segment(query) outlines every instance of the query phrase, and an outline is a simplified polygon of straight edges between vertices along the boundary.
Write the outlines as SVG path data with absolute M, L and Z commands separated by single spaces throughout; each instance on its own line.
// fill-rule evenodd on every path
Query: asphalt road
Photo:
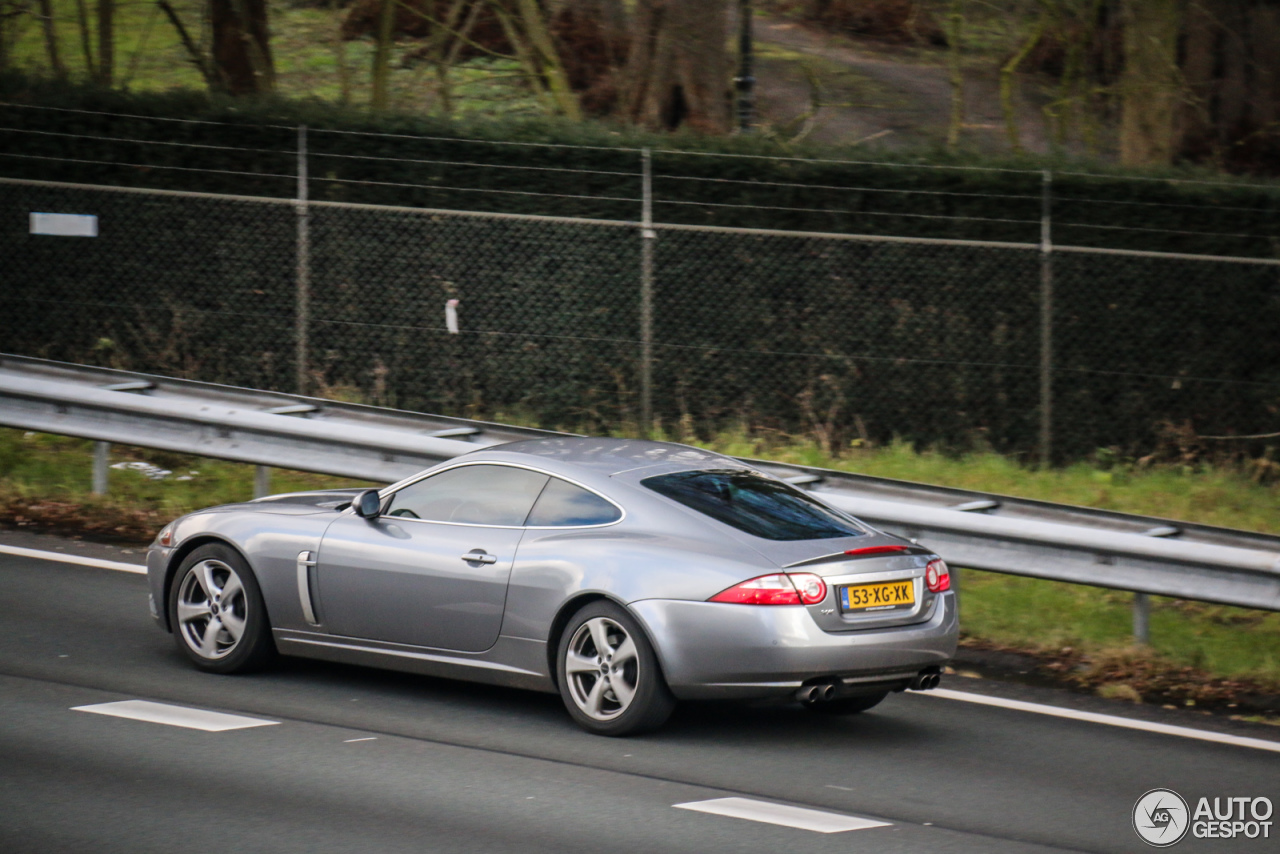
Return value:
M 688 704 L 658 733 L 622 741 L 589 736 L 570 723 L 558 697 L 291 659 L 260 675 L 221 678 L 195 672 L 147 615 L 144 576 L 0 553 L 0 852 L 334 851 L 596 852 L 847 851 L 905 852 L 1148 851 L 1129 824 L 1132 806 L 1147 790 L 1166 786 L 1186 797 L 1266 796 L 1280 806 L 1280 753 L 914 694 L 892 696 L 869 714 L 828 720 L 791 706 Z M 1279 741 L 1277 730 L 982 680 L 948 679 L 943 687 Z M 829 834 L 674 808 L 677 804 L 738 797 L 872 819 L 887 825 Z M 214 733 L 73 710 L 78 706 L 138 699 L 262 718 L 276 724 Z M 1279 851 L 1275 825 L 1269 840 L 1182 840 L 1174 851 Z

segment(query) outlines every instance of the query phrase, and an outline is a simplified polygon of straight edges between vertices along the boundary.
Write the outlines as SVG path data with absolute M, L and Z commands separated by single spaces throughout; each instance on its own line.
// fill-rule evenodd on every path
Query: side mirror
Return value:
M 367 489 L 358 494 L 354 499 L 351 505 L 356 515 L 366 519 L 376 518 L 380 514 L 381 501 L 378 491 L 374 489 Z

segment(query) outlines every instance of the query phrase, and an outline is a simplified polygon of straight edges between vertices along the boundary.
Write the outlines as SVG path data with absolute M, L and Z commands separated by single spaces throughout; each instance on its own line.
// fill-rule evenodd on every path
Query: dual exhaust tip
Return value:
M 829 701 L 834 698 L 837 686 L 833 683 L 824 683 L 820 684 L 802 687 L 796 694 L 797 698 L 802 702 L 811 703 L 824 702 Z
M 920 672 L 917 676 L 912 679 L 908 686 L 909 689 L 918 691 L 931 690 L 939 686 L 941 678 L 941 673 L 935 669 L 928 669 Z
M 796 699 L 805 703 L 821 703 L 833 700 L 840 694 L 848 693 L 841 682 L 834 680 L 801 687 L 795 694 Z M 902 691 L 904 688 L 917 691 L 931 690 L 939 686 L 942 674 L 939 668 L 931 667 L 922 670 L 908 681 L 904 686 L 902 682 L 896 683 L 897 687 L 892 690 Z

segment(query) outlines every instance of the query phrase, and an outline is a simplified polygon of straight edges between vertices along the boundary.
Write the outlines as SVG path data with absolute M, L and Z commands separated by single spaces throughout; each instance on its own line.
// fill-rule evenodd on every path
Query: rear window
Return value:
M 867 532 L 849 517 L 822 505 L 790 485 L 750 472 L 735 470 L 701 470 L 662 475 L 644 479 L 643 485 L 683 505 L 754 536 L 772 540 L 804 540 L 827 539 L 862 535 Z

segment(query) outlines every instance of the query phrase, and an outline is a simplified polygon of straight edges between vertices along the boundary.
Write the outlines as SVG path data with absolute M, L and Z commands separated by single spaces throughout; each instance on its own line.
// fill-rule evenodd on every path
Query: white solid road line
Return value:
M 919 696 L 929 696 L 1095 723 L 1112 726 L 1276 752 L 1280 752 L 1280 742 L 1220 733 L 1173 725 L 1145 721 L 1110 715 L 1074 710 L 1060 707 L 944 689 L 935 689 L 920 693 Z
M 4 545 L 0 545 L 0 554 L 6 554 L 23 557 L 77 564 L 97 568 L 141 574 L 147 574 L 145 565 L 120 562 L 94 558 L 60 552 L 54 552 Z
M 194 729 L 210 732 L 217 732 L 263 726 L 276 725 L 280 722 L 141 700 L 130 700 L 74 707 L 71 710 Z
M 674 808 L 701 812 L 824 833 L 832 833 L 890 826 L 889 823 L 840 814 L 739 797 L 729 797 L 673 805 Z

